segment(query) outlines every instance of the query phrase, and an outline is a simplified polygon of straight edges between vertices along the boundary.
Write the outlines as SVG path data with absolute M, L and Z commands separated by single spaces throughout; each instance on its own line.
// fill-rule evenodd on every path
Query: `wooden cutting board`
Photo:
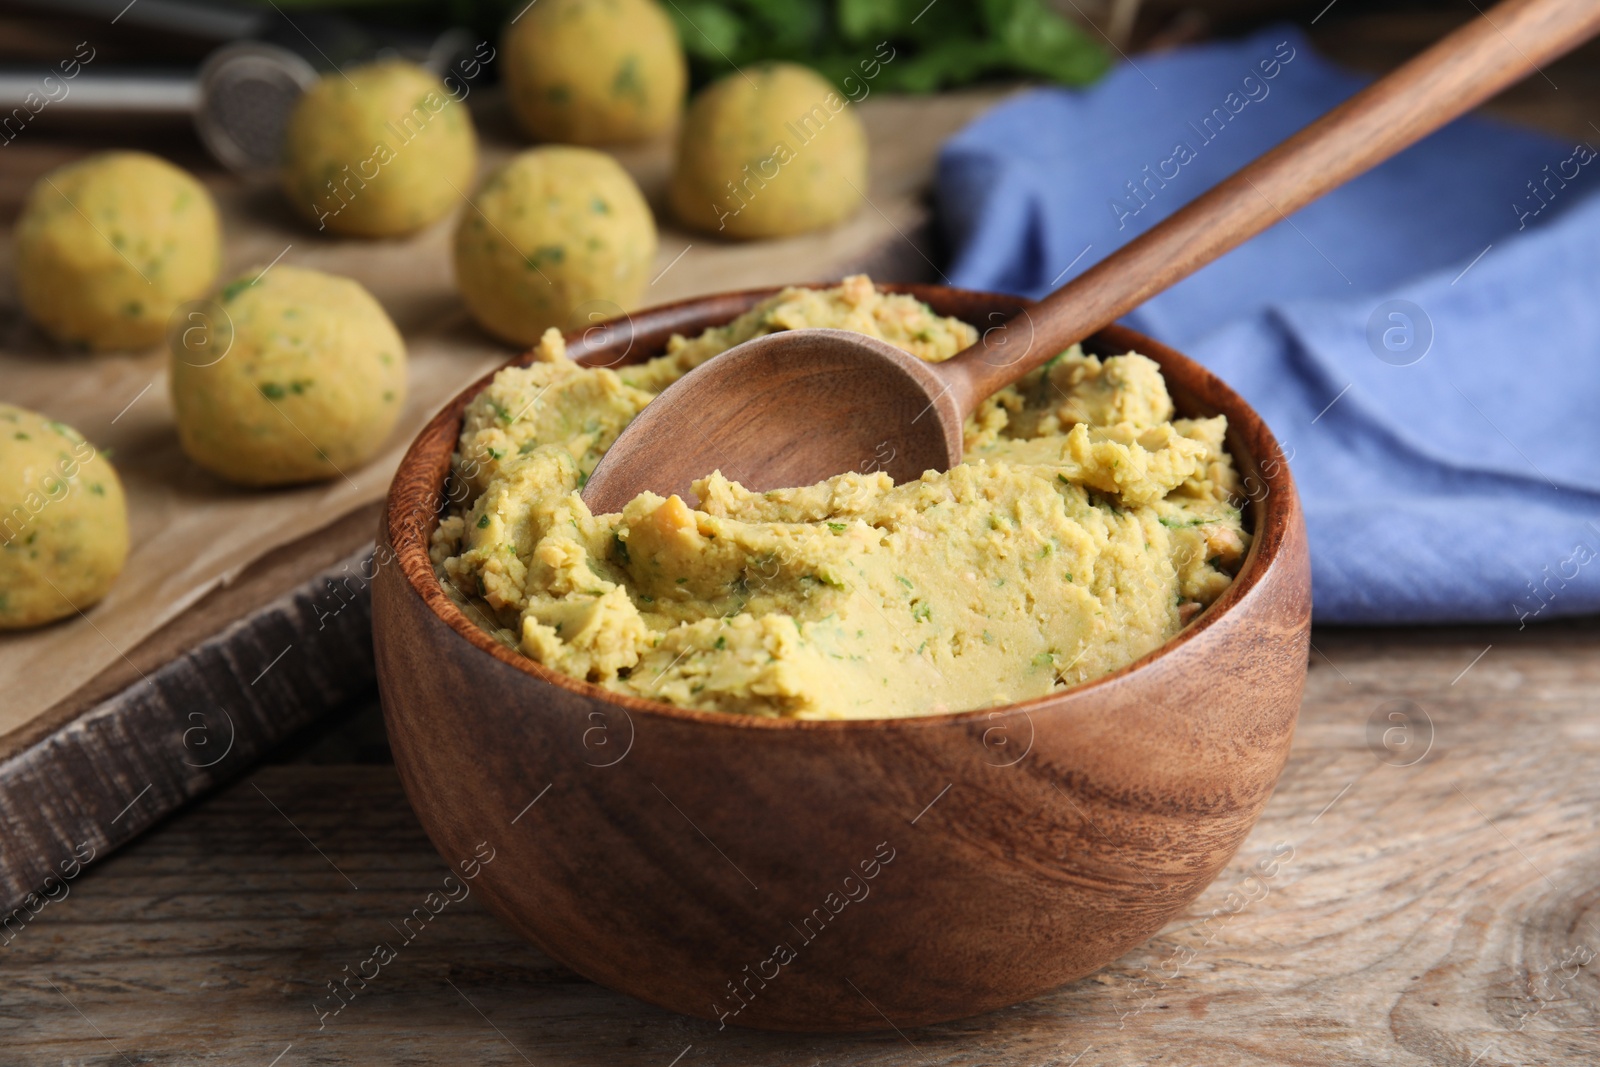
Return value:
M 325 240 L 295 219 L 270 185 L 246 182 L 205 164 L 186 139 L 159 141 L 152 149 L 193 167 L 219 200 L 225 229 L 225 272 L 241 271 L 274 259 L 355 277 L 383 302 L 408 339 L 413 397 L 385 451 L 342 484 L 269 494 L 245 494 L 209 480 L 182 457 L 172 429 L 162 352 L 84 358 L 55 352 L 22 318 L 16 304 L 9 231 L 29 187 L 47 170 L 106 146 L 32 131 L 7 147 L 8 166 L 0 176 L 0 308 L 0 399 L 45 411 L 106 447 L 129 487 L 135 545 L 127 570 L 107 601 L 79 617 L 30 634 L 0 637 L 0 785 L 0 905 L 11 908 L 86 842 L 103 856 L 186 801 L 240 775 L 267 749 L 372 684 L 367 563 L 383 490 L 409 439 L 454 392 L 515 352 L 477 331 L 454 294 L 448 251 L 453 219 L 403 241 Z M 644 304 L 664 303 L 717 290 L 837 278 L 856 271 L 895 281 L 937 278 L 935 240 L 926 199 L 938 145 L 1002 95 L 992 90 L 922 98 L 871 97 L 859 107 L 873 148 L 868 203 L 851 220 L 828 232 L 777 241 L 731 244 L 674 229 L 663 204 L 672 146 L 664 142 L 616 153 L 647 194 L 662 224 L 660 253 Z M 477 109 L 487 171 L 521 147 L 498 101 L 487 97 Z

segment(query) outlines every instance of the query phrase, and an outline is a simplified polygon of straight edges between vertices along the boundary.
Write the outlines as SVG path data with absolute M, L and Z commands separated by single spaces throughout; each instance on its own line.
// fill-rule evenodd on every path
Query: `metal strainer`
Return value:
M 277 165 L 288 117 L 299 95 L 317 81 L 318 73 L 306 59 L 284 48 L 262 42 L 241 42 L 220 48 L 208 56 L 198 71 L 198 100 L 193 119 L 200 138 L 218 160 L 235 171 L 267 170 Z

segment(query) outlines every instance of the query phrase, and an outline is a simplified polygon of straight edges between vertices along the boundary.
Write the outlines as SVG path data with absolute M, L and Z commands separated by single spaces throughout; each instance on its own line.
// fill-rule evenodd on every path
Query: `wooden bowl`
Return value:
M 1207 887 L 1241 844 L 1270 796 L 1288 753 L 1307 668 L 1311 587 L 1303 518 L 1283 453 L 1260 419 L 1228 386 L 1182 355 L 1129 330 L 1109 327 L 1085 347 L 1109 354 L 1135 349 L 1158 361 L 1181 413 L 1229 417 L 1229 446 L 1244 478 L 1256 536 L 1238 577 L 1223 597 L 1167 645 L 1116 673 L 1063 692 L 998 709 L 881 721 L 790 721 L 689 710 L 620 695 L 548 670 L 495 642 L 446 598 L 426 554 L 465 407 L 487 376 L 452 400 L 415 440 L 394 479 L 381 523 L 374 590 L 374 635 L 382 701 L 395 761 L 408 796 L 435 847 L 504 920 L 551 956 L 591 980 L 675 1011 L 740 1026 L 789 1030 L 865 1030 L 935 1023 L 1010 1005 L 1094 971 L 1147 939 Z M 611 366 L 657 354 L 668 336 L 726 322 L 774 290 L 720 295 L 636 313 L 627 323 L 568 338 L 577 359 Z M 980 327 L 1019 307 L 1018 298 L 929 286 L 893 286 Z

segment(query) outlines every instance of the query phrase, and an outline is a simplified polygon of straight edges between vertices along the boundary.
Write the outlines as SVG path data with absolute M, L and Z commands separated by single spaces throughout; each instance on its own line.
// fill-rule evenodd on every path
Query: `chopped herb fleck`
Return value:
M 490 516 L 486 513 L 480 517 L 480 519 L 477 524 L 477 528 L 482 529 L 487 529 L 490 523 Z
M 645 94 L 639 75 L 636 57 L 629 55 L 619 66 L 612 82 L 612 93 L 616 96 L 634 96 L 643 99 Z
M 530 256 L 524 258 L 529 269 L 538 269 L 546 264 L 557 265 L 563 262 L 565 255 L 565 248 L 560 245 L 548 245 L 537 248 Z
M 260 382 L 258 388 L 263 396 L 272 400 L 284 399 L 288 395 L 303 395 L 314 383 L 314 379 L 294 379 L 286 383 L 270 382 Z

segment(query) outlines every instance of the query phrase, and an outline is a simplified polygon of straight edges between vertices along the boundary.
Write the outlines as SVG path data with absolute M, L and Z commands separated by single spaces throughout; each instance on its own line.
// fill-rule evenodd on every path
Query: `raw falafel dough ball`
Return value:
M 180 303 L 200 297 L 214 285 L 220 264 L 220 225 L 213 198 L 193 176 L 157 157 L 141 152 L 107 152 L 61 167 L 40 179 L 30 191 L 15 233 L 16 276 L 22 310 L 56 341 L 99 351 L 143 348 L 161 341 L 170 314 Z
M 122 485 L 109 460 L 73 429 L 28 410 L 0 403 L 0 630 L 16 630 L 45 624 L 89 607 L 105 595 L 123 568 L 129 546 L 127 510 Z
M 391 433 L 406 394 L 406 352 L 401 336 L 381 306 L 360 284 L 347 278 L 280 264 L 261 274 L 252 270 L 222 289 L 214 336 L 206 346 L 172 348 L 171 381 L 179 439 L 185 451 L 197 464 L 239 485 L 266 486 L 324 480 L 346 474 L 373 455 Z
M 293 207 L 321 229 L 352 236 L 383 237 L 409 234 L 445 216 L 469 187 L 476 170 L 477 137 L 465 104 L 453 97 L 437 77 L 413 63 L 387 59 L 325 76 L 297 101 L 285 133 L 282 185 Z
M 486 330 L 514 344 L 532 345 L 548 327 L 573 328 L 589 324 L 576 318 L 600 320 L 634 305 L 646 282 L 657 248 L 657 231 L 646 201 L 630 175 L 611 156 L 586 148 L 551 146 L 524 151 L 489 177 L 457 225 L 454 252 L 457 285 L 470 311 Z
M 670 192 L 671 205 L 681 221 L 703 231 L 733 238 L 781 237 L 827 227 L 848 218 L 859 207 L 867 185 L 867 139 L 857 114 L 837 89 L 814 71 L 793 63 L 773 63 L 724 77 L 701 92 L 692 103 L 684 122 Z
M 534 139 L 586 145 L 645 140 L 670 130 L 682 109 L 687 81 L 686 64 L 678 33 L 665 11 L 653 0 L 540 0 L 504 30 L 502 68 L 512 109 L 524 130 Z

